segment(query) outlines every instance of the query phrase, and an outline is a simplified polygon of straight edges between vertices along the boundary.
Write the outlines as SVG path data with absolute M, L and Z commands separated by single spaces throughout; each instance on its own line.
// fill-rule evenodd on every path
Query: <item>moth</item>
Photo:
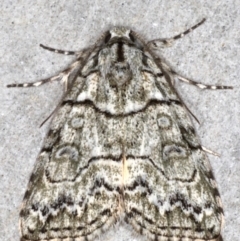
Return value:
M 233 87 L 207 85 L 184 78 L 171 69 L 154 50 L 168 46 L 202 24 L 204 20 L 184 32 L 168 39 L 158 39 L 145 43 L 136 32 L 124 27 L 116 27 L 106 33 L 91 47 L 78 52 L 58 50 L 42 45 L 45 49 L 67 55 L 76 55 L 76 60 L 72 65 L 56 76 L 33 83 L 7 85 L 10 87 L 27 87 L 38 86 L 51 81 L 63 80 L 66 85 L 64 97 L 54 112 L 48 133 L 38 157 L 25 194 L 20 214 L 21 241 L 89 241 L 94 240 L 120 220 L 124 220 L 139 233 L 153 241 L 207 241 L 222 241 L 221 230 L 223 219 L 223 211 L 219 194 L 206 152 L 214 153 L 202 146 L 196 134 L 189 116 L 190 112 L 179 96 L 174 86 L 174 80 L 178 79 L 203 89 L 229 89 Z

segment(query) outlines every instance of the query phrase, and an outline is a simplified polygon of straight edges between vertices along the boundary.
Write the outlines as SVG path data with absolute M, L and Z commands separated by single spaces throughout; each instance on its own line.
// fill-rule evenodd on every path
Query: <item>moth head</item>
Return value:
M 133 33 L 132 30 L 129 29 L 124 27 L 116 27 L 110 30 L 106 33 L 105 38 L 104 40 L 105 44 L 116 41 L 120 39 L 124 41 L 124 40 L 128 42 L 134 43 L 135 42 L 135 38 Z
M 107 70 L 103 74 L 109 81 L 111 86 L 117 86 L 121 88 L 129 83 L 133 78 L 134 74 L 139 68 L 134 64 L 138 62 L 135 59 L 141 55 L 142 47 L 141 42 L 135 33 L 131 30 L 127 28 L 123 27 L 116 27 L 106 32 L 104 40 L 105 45 L 103 45 L 100 55 L 100 61 L 106 65 L 105 70 Z M 101 61 L 101 57 L 103 60 L 105 61 Z

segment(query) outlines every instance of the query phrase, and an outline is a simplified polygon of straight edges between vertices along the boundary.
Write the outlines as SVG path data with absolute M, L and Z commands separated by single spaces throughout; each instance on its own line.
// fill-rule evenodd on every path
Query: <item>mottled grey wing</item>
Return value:
M 139 112 L 132 117 L 132 121 L 128 129 L 135 129 L 137 134 L 134 139 L 141 148 L 136 154 L 126 153 L 126 167 L 128 170 L 124 191 L 124 201 L 127 221 L 139 232 L 147 236 L 151 240 L 171 241 L 180 240 L 219 240 L 223 216 L 220 198 L 207 156 L 204 152 L 196 135 L 186 109 L 171 86 L 172 76 L 164 72 L 164 67 L 162 68 L 163 76 L 155 74 L 160 71 L 151 58 L 148 58 L 148 66 L 152 66 L 151 71 L 141 72 L 144 77 L 155 84 L 161 94 L 166 97 L 164 101 L 155 100 L 150 101 L 148 106 L 143 112 Z
M 119 188 L 122 182 L 122 168 L 120 164 L 120 158 L 118 150 L 109 153 L 106 146 L 105 152 L 101 151 L 105 142 L 104 133 L 105 125 L 109 125 L 111 130 L 112 123 L 101 122 L 101 114 L 90 104 L 84 101 L 77 103 L 76 97 L 82 89 L 83 83 L 88 82 L 83 78 L 79 77 L 75 82 L 72 88 L 64 99 L 51 124 L 48 134 L 38 158 L 26 193 L 24 199 L 20 215 L 21 241 L 52 241 L 69 241 L 92 240 L 116 221 L 120 213 L 119 204 L 120 200 L 119 196 L 121 191 Z

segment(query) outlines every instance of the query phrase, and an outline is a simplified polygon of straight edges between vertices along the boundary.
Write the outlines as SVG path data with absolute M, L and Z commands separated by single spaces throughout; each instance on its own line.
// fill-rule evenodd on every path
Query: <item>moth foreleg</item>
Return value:
M 8 88 L 15 87 L 37 87 L 44 84 L 55 81 L 59 81 L 63 80 L 65 84 L 68 82 L 68 78 L 70 74 L 73 70 L 81 65 L 81 59 L 78 59 L 67 68 L 58 74 L 52 77 L 41 80 L 34 82 L 27 83 L 11 84 L 7 85 Z
M 174 76 L 181 81 L 195 86 L 201 89 L 209 89 L 213 90 L 220 89 L 233 89 L 233 87 L 232 86 L 216 85 L 209 85 L 194 81 L 183 77 L 175 73 L 174 72 Z
M 78 55 L 82 52 L 80 51 L 70 51 L 57 49 L 43 45 L 44 44 L 40 44 L 40 48 L 41 46 L 42 48 L 47 50 L 53 52 L 66 55 Z
M 165 47 L 169 47 L 173 45 L 174 41 L 183 37 L 194 30 L 195 29 L 204 23 L 206 19 L 204 17 L 200 22 L 183 32 L 174 36 L 170 38 L 162 38 L 153 40 L 148 42 L 147 45 L 149 47 L 152 49 L 157 49 Z

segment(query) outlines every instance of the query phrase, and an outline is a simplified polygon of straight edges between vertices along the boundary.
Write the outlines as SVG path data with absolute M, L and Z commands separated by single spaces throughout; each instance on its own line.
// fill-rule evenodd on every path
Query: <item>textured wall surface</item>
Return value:
M 188 78 L 208 84 L 221 84 L 234 86 L 233 90 L 214 91 L 208 90 L 204 91 L 182 83 L 176 83 L 176 87 L 182 98 L 188 107 L 199 119 L 200 125 L 193 121 L 204 146 L 221 154 L 220 158 L 209 156 L 221 195 L 225 213 L 225 226 L 223 230 L 223 236 L 225 241 L 239 240 L 240 212 L 240 101 L 239 81 L 240 73 L 240 33 L 239 29 L 240 15 L 240 0 L 218 1 L 190 0 L 186 1 L 170 0 L 147 0 L 131 1 L 122 0 L 102 1 L 62 0 L 56 1 L 4 0 L 1 7 L 0 40 L 0 92 L 1 113 L 0 124 L 0 166 L 0 191 L 1 195 L 0 214 L 0 240 L 9 241 L 15 241 L 19 239 L 18 225 L 18 216 L 21 203 L 28 181 L 30 174 L 48 128 L 49 122 L 39 129 L 39 126 L 49 115 L 57 105 L 61 98 L 63 91 L 61 83 L 50 83 L 37 88 L 22 88 L 10 89 L 6 88 L 6 84 L 34 81 L 49 77 L 64 69 L 75 58 L 56 54 L 44 50 L 39 47 L 40 43 L 57 48 L 69 50 L 79 50 L 94 43 L 104 31 L 114 26 L 127 26 L 135 30 L 146 40 L 162 37 L 170 37 L 190 27 L 206 16 L 207 21 L 199 28 L 183 38 L 177 41 L 173 47 L 164 49 L 160 52 L 174 70 Z M 116 241 L 143 240 L 126 225 L 119 224 L 104 236 L 101 240 Z

